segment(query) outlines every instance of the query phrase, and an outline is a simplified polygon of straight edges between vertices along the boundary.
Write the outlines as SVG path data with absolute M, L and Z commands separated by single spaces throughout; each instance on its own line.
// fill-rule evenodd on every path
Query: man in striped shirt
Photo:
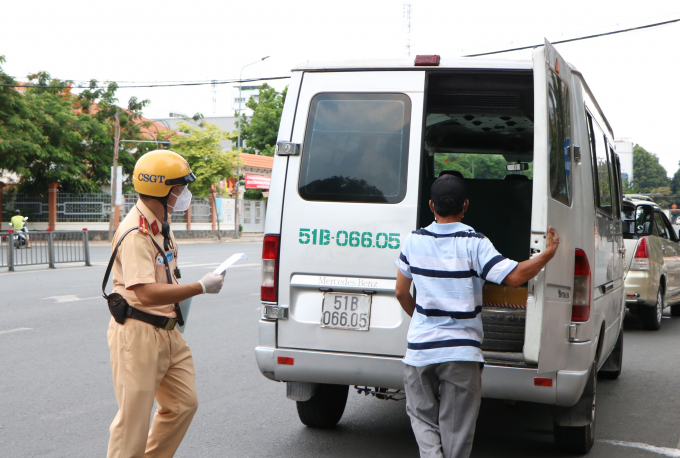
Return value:
M 486 237 L 460 221 L 469 205 L 463 180 L 456 176 L 443 175 L 432 184 L 430 206 L 436 222 L 409 235 L 404 242 L 397 264 L 396 296 L 402 307 L 412 319 L 409 327 L 404 378 L 408 413 L 422 458 L 464 458 L 470 455 L 481 398 L 481 372 L 484 362 L 481 348 L 483 336 L 481 315 L 482 287 L 485 280 L 517 287 L 536 276 L 554 255 L 560 239 L 553 227 L 549 228 L 544 253 L 521 263 L 502 257 Z M 417 292 L 417 303 L 409 292 L 413 281 Z

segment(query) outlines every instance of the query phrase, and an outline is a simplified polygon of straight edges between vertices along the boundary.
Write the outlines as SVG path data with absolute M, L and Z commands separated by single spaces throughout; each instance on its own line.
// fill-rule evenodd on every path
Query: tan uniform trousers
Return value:
M 110 437 L 107 458 L 173 457 L 180 444 L 198 407 L 195 385 L 195 374 L 191 352 L 186 342 L 177 329 L 167 331 L 137 320 L 128 318 L 123 326 L 111 319 L 107 333 L 115 391 L 119 410 L 110 427 Z M 149 431 L 149 423 L 154 397 L 158 405 Z

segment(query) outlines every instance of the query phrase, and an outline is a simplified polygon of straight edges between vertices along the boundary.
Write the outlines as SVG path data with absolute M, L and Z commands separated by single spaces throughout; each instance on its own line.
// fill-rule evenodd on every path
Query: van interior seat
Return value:
M 468 197 L 471 203 L 461 222 L 474 228 L 475 231 L 484 234 L 504 257 L 520 262 L 529 259 L 530 252 L 532 198 L 533 182 L 523 175 L 508 175 L 521 178 L 510 178 L 506 176 L 504 180 L 481 179 L 465 179 Z

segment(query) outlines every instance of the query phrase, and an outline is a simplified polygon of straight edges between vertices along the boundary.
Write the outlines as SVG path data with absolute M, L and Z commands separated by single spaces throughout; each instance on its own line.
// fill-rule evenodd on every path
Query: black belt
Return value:
M 152 325 L 158 328 L 166 330 L 173 330 L 178 322 L 178 320 L 174 318 L 170 318 L 162 316 L 155 315 L 136 309 L 131 306 L 128 306 L 126 317 L 138 320 Z

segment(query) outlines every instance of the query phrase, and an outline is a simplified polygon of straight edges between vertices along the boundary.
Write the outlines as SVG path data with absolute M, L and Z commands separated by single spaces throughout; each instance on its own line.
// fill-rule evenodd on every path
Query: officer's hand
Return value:
M 220 275 L 216 276 L 211 272 L 209 272 L 199 281 L 204 287 L 206 293 L 213 294 L 219 293 L 222 287 L 224 280 L 226 272 L 225 272 Z

